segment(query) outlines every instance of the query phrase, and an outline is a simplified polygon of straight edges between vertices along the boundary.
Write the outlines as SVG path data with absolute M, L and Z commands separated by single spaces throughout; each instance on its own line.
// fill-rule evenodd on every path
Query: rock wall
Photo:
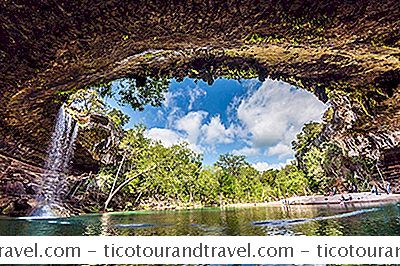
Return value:
M 385 179 L 391 183 L 393 187 L 400 187 L 400 146 L 397 146 L 397 147 L 383 151 L 383 158 L 381 162 L 381 168 L 382 166 L 381 172 Z
M 231 62 L 233 68 L 249 61 L 255 63 L 262 74 L 284 79 L 294 78 L 302 83 L 306 89 L 317 92 L 336 86 L 343 90 L 359 90 L 366 96 L 372 86 L 381 85 L 382 93 L 390 96 L 399 80 L 399 29 L 400 3 L 394 0 L 351 2 L 344 1 L 286 0 L 258 0 L 176 1 L 104 1 L 86 0 L 81 2 L 40 0 L 33 3 L 7 1 L 0 3 L 0 147 L 2 152 L 40 166 L 43 162 L 57 112 L 63 99 L 62 93 L 103 80 L 109 80 L 133 74 L 165 74 L 182 77 L 190 74 L 192 69 L 200 69 L 207 74 L 215 70 L 213 55 L 221 53 L 221 61 L 228 61 L 234 57 L 244 59 Z M 92 170 L 96 168 L 96 162 L 85 149 L 78 146 L 75 160 L 76 170 Z
M 38 200 L 42 193 L 48 189 L 42 181 L 45 174 L 45 169 L 33 165 L 4 155 L 0 154 L 0 190 L 1 194 L 0 199 L 0 215 L 19 216 L 27 216 L 38 207 L 39 202 Z M 67 196 L 76 182 L 76 178 L 70 177 L 67 181 L 67 177 L 65 175 L 65 186 L 62 186 L 61 190 L 57 192 L 57 197 L 54 202 L 54 211 L 64 216 L 77 211 L 68 204 Z M 58 175 L 62 175 L 62 173 L 53 173 Z

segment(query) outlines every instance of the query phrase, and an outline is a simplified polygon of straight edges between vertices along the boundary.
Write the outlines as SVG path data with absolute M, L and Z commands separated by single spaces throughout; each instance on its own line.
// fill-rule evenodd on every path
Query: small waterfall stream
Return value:
M 77 124 L 68 113 L 65 112 L 64 106 L 62 106 L 59 111 L 56 122 L 54 132 L 53 132 L 51 144 L 49 148 L 48 155 L 48 159 L 45 166 L 49 174 L 50 173 L 57 171 L 65 172 L 67 170 L 73 151 L 74 143 L 76 139 L 78 131 L 78 126 Z
M 57 197 L 62 189 L 64 184 L 63 180 L 68 172 L 68 168 L 74 151 L 74 145 L 78 132 L 78 124 L 65 110 L 64 104 L 60 109 L 57 117 L 56 122 L 52 136 L 51 143 L 48 150 L 48 158 L 45 165 L 46 172 L 42 181 L 42 186 L 40 195 L 38 198 L 39 207 L 31 214 L 34 216 L 55 216 L 52 210 L 52 206 L 57 204 Z

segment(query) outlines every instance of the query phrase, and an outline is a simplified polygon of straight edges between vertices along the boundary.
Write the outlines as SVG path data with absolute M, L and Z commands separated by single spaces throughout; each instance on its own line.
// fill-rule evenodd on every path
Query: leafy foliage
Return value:
M 190 149 L 187 143 L 165 147 L 160 142 L 152 140 L 146 137 L 146 128 L 142 125 L 137 125 L 132 129 L 125 131 L 124 137 L 119 145 L 120 163 L 102 169 L 99 178 L 103 192 L 108 194 L 115 186 L 123 186 L 110 205 L 111 209 L 131 210 L 137 208 L 148 208 L 174 206 L 204 206 L 223 205 L 232 203 L 261 202 L 277 200 L 295 195 L 305 195 L 315 193 L 327 193 L 335 186 L 345 188 L 352 184 L 358 184 L 362 190 L 361 181 L 365 179 L 360 176 L 368 173 L 359 171 L 372 165 L 360 157 L 350 157 L 339 147 L 332 143 L 324 141 L 321 135 L 323 125 L 316 123 L 310 123 L 305 125 L 302 132 L 298 134 L 293 146 L 297 160 L 279 170 L 272 169 L 260 172 L 247 162 L 245 156 L 239 156 L 231 154 L 222 154 L 213 166 L 206 167 L 202 165 L 202 157 Z M 354 172 L 360 173 L 354 176 Z
M 123 127 L 129 122 L 129 116 L 125 114 L 121 111 L 115 108 L 113 108 L 107 112 L 107 115 L 109 118 L 114 124 L 115 125 L 122 128 Z
M 302 173 L 292 164 L 281 171 L 273 170 L 262 173 L 253 168 L 246 160 L 244 156 L 238 156 L 224 153 L 212 167 L 203 167 L 202 162 L 202 157 L 188 148 L 188 144 L 183 143 L 169 147 L 165 147 L 159 142 L 151 140 L 145 136 L 145 126 L 139 125 L 126 131 L 119 148 L 121 157 L 120 164 L 109 167 L 104 167 L 99 175 L 100 182 L 105 193 L 110 191 L 113 186 L 118 186 L 127 180 L 131 180 L 121 191 L 111 205 L 112 208 L 128 210 L 139 206 L 143 208 L 168 205 L 173 206 L 213 205 L 220 204 L 246 202 L 260 202 L 278 199 L 287 196 L 303 193 L 307 181 Z
M 362 176 L 371 174 L 364 169 L 372 168 L 373 163 L 359 157 L 351 157 L 340 147 L 323 139 L 323 123 L 312 122 L 305 125 L 292 144 L 295 153 L 296 161 L 279 170 L 258 171 L 246 161 L 246 157 L 229 154 L 222 154 L 212 167 L 203 167 L 201 156 L 189 148 L 187 143 L 182 143 L 168 147 L 146 137 L 146 128 L 142 125 L 136 125 L 133 129 L 125 130 L 123 139 L 118 144 L 119 163 L 101 168 L 98 178 L 103 193 L 112 195 L 113 200 L 110 205 L 104 204 L 114 209 L 152 208 L 158 206 L 204 206 L 246 202 L 261 202 L 275 200 L 292 196 L 313 193 L 327 193 L 335 186 L 344 189 L 353 184 L 361 185 Z M 90 90 L 80 90 L 71 99 L 76 109 L 85 114 L 93 112 L 104 113 L 118 128 L 123 128 L 129 120 L 128 116 L 116 109 L 107 108 L 103 102 L 103 97 L 115 97 L 118 93 L 120 103 L 131 105 L 133 109 L 141 110 L 148 104 L 155 106 L 160 105 L 168 88 L 168 79 L 132 77 L 119 82 L 117 91 L 108 83 L 98 85 Z M 118 193 L 114 194 L 116 187 Z
M 100 82 L 84 88 L 77 91 L 73 91 L 73 94 L 69 95 L 68 103 L 82 115 L 87 115 L 91 113 L 105 113 L 106 109 L 107 109 L 104 103 L 104 99 L 108 97 L 113 98 L 119 103 L 123 105 L 130 105 L 133 109 L 142 111 L 147 104 L 156 107 L 161 105 L 164 99 L 164 95 L 168 91 L 169 81 L 166 77 L 161 78 L 153 77 L 154 78 L 137 76 L 138 77 L 128 77 L 112 82 Z M 109 112 L 112 117 L 117 119 L 116 123 L 123 125 L 127 123 L 127 117 L 125 117 L 121 111 L 115 110 L 110 110 Z
M 97 90 L 91 89 L 81 89 L 69 97 L 69 99 L 67 103 L 71 111 L 73 111 L 76 115 L 81 116 L 87 116 L 91 114 L 96 113 L 102 114 L 106 112 L 106 107 L 103 100 L 99 94 Z
M 311 192 L 318 193 L 329 193 L 335 187 L 345 191 L 354 184 L 362 189 L 366 189 L 368 184 L 364 182 L 366 180 L 365 176 L 369 176 L 373 175 L 373 162 L 365 158 L 347 155 L 345 150 L 334 143 L 322 139 L 322 134 L 323 124 L 312 122 L 304 126 L 302 131 L 297 135 L 296 140 L 291 143 L 294 150 L 299 170 L 303 172 L 308 181 L 308 188 Z
M 152 208 L 158 206 L 199 206 L 222 205 L 231 203 L 252 202 L 262 202 L 281 199 L 295 195 L 303 195 L 313 193 L 325 193 L 335 186 L 358 183 L 363 179 L 353 174 L 357 170 L 350 168 L 355 165 L 369 165 L 366 161 L 359 158 L 347 156 L 345 152 L 335 144 L 324 141 L 321 135 L 323 125 L 315 122 L 305 125 L 302 131 L 293 142 L 293 146 L 297 160 L 280 170 L 271 169 L 263 172 L 259 172 L 247 162 L 245 156 L 239 156 L 231 154 L 222 154 L 212 167 L 206 167 L 202 166 L 202 157 L 188 148 L 187 143 L 165 147 L 159 142 L 150 139 L 145 136 L 146 128 L 142 125 L 138 125 L 132 129 L 126 131 L 119 147 L 120 163 L 108 168 L 103 168 L 100 177 L 104 192 L 111 191 L 113 186 L 117 186 L 129 180 L 111 205 L 113 209 Z M 118 173 L 121 169 L 121 172 L 118 179 Z
M 295 156 L 298 161 L 299 165 L 302 166 L 303 158 L 308 151 L 314 146 L 318 146 L 319 142 L 319 138 L 322 131 L 322 124 L 315 122 L 311 122 L 306 124 L 305 124 L 301 132 L 296 136 L 296 141 L 295 139 L 292 143 L 292 147 L 295 152 Z
M 169 81 L 167 78 L 145 77 L 133 77 L 125 78 L 116 83 L 118 85 L 117 92 L 110 90 L 103 90 L 103 96 L 115 97 L 115 94 L 118 93 L 118 102 L 124 105 L 130 105 L 134 110 L 138 110 L 140 111 L 144 110 L 144 106 L 149 105 L 156 107 L 161 105 L 164 98 L 165 93 L 168 91 Z

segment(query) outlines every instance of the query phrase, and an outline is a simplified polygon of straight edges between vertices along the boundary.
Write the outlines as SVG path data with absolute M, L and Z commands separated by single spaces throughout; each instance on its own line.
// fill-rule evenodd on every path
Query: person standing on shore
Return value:
M 387 182 L 387 187 L 386 188 L 387 194 L 391 194 L 391 187 L 390 182 Z
M 371 190 L 371 193 L 374 194 L 379 195 L 379 193 L 376 185 L 374 184 Z
M 353 194 L 354 193 L 358 193 L 358 188 L 356 184 L 354 183 L 353 182 L 352 189 Z

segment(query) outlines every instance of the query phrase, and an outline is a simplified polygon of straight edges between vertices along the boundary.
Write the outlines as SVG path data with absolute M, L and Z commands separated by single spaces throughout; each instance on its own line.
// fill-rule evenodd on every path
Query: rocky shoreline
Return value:
M 275 203 L 279 203 L 285 205 L 325 205 L 348 204 L 368 203 L 385 202 L 400 202 L 400 194 L 389 194 L 385 193 L 375 194 L 368 192 L 362 192 L 358 193 L 347 193 L 327 196 L 321 195 L 305 196 L 291 197 Z

